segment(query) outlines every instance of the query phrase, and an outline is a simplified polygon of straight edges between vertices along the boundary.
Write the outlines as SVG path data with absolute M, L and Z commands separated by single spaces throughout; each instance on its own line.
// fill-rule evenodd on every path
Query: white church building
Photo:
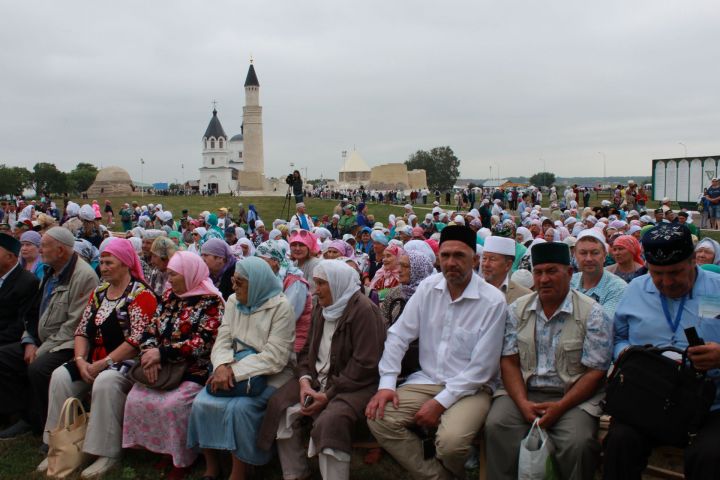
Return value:
M 199 170 L 200 174 L 200 190 L 223 194 L 249 190 L 265 190 L 263 135 L 262 126 L 262 108 L 259 104 L 259 82 L 251 60 L 245 83 L 245 105 L 243 109 L 243 120 L 240 133 L 228 139 L 215 109 L 202 140 L 202 166 Z

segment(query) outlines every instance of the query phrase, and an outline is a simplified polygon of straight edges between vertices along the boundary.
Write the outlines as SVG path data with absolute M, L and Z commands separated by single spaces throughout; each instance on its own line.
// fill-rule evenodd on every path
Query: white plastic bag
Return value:
M 518 480 L 544 480 L 549 477 L 553 477 L 552 471 L 553 467 L 552 462 L 552 456 L 553 450 L 551 442 L 546 433 L 538 424 L 540 418 L 537 418 L 532 425 L 527 435 L 521 442 L 520 447 L 518 465 Z

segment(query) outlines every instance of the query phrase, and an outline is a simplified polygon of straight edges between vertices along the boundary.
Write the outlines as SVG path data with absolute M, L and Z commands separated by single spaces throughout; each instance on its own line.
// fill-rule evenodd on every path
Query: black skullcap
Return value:
M 689 217 L 689 213 L 685 211 L 681 211 L 676 215 L 681 216 L 687 218 Z
M 462 225 L 449 225 L 442 229 L 439 245 L 442 245 L 443 242 L 450 240 L 454 240 L 462 242 L 469 246 L 473 252 L 476 252 L 477 234 L 469 227 Z
M 21 244 L 16 238 L 10 235 L 4 233 L 0 233 L 0 248 L 7 250 L 17 256 L 19 255 Z
M 654 211 L 654 213 L 663 213 L 664 215 L 664 210 L 661 208 L 656 208 Z
M 648 263 L 654 265 L 662 266 L 675 264 L 687 259 L 693 254 L 694 250 L 691 232 L 687 226 L 680 224 L 663 222 L 649 230 L 642 236 L 642 244 L 645 254 L 645 258 Z
M 531 247 L 531 257 L 533 267 L 542 264 L 552 263 L 566 265 L 570 266 L 570 251 L 567 244 L 558 242 L 549 242 L 545 243 L 539 243 Z

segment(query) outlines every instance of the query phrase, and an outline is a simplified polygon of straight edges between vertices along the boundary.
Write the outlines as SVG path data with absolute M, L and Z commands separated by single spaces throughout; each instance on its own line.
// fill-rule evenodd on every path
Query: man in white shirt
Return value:
M 310 216 L 306 214 L 306 205 L 302 202 L 296 203 L 296 213 L 292 216 L 290 220 L 289 225 L 290 231 L 297 227 L 301 229 L 310 231 L 314 226 L 313 222 Z
M 380 379 L 378 392 L 368 404 L 366 412 L 370 429 L 380 444 L 415 478 L 434 479 L 447 479 L 464 476 L 464 464 L 472 441 L 484 423 L 491 403 L 491 384 L 497 379 L 506 313 L 505 298 L 501 292 L 473 273 L 476 235 L 469 227 L 454 225 L 443 229 L 440 240 L 439 261 L 442 272 L 429 277 L 422 282 L 408 302 L 403 313 L 389 330 L 379 367 Z M 411 375 L 403 385 L 395 391 L 401 363 L 409 344 L 419 338 L 419 361 L 421 370 Z M 432 439 L 423 441 L 413 431 L 437 428 L 432 455 Z

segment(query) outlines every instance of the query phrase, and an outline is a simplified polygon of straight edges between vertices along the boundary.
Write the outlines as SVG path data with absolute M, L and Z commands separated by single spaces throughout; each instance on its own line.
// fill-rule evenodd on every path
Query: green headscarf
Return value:
M 235 273 L 248 281 L 249 285 L 248 290 L 248 297 L 247 304 L 242 304 L 238 302 L 238 309 L 245 314 L 252 314 L 271 298 L 283 292 L 282 285 L 280 280 L 265 261 L 257 257 L 248 257 L 243 260 L 236 263 L 235 269 Z

